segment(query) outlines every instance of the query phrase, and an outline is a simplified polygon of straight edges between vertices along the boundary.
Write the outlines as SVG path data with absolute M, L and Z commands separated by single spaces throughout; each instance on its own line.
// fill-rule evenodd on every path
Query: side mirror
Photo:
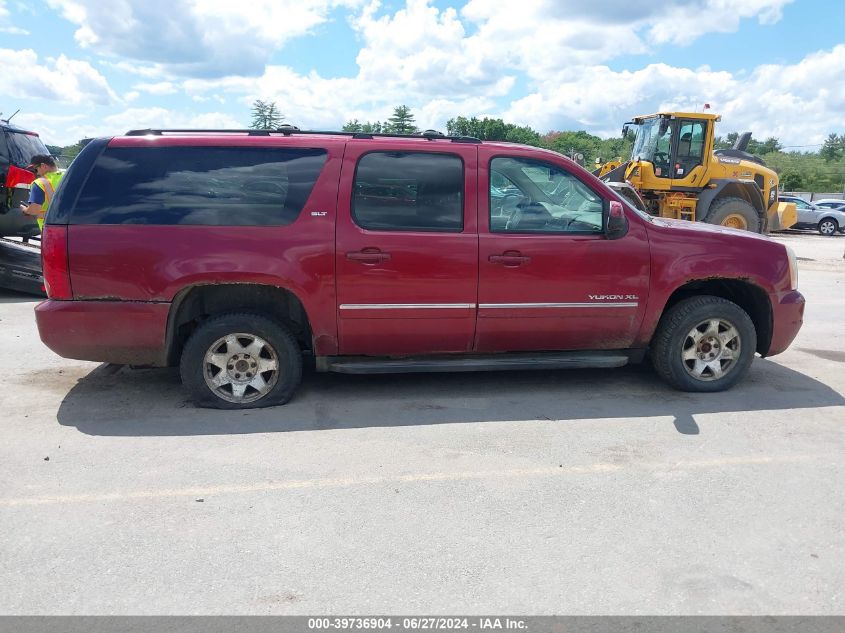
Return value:
M 624 208 L 621 202 L 612 199 L 608 204 L 608 210 L 605 228 L 605 234 L 606 238 L 611 240 L 618 239 L 625 236 L 628 230 L 628 221 L 624 211 Z

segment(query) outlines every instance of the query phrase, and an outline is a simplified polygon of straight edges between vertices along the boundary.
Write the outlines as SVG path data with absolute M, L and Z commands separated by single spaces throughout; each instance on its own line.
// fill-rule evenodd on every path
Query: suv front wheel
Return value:
M 756 330 L 748 314 L 733 302 L 714 296 L 700 296 L 681 301 L 666 312 L 662 317 L 652 343 L 652 360 L 657 373 L 672 386 L 683 391 L 700 392 L 716 392 L 728 389 L 741 379 L 751 365 L 756 349 Z
M 285 326 L 263 316 L 245 313 L 218 315 L 202 323 L 193 333 L 184 347 L 180 364 L 180 371 L 183 383 L 197 406 L 222 409 L 242 409 L 286 404 L 300 383 L 302 367 L 302 355 L 295 339 Z

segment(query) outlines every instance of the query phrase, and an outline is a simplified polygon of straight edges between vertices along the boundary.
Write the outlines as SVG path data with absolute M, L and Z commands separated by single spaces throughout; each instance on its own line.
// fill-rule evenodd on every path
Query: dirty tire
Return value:
M 752 363 L 756 349 L 756 331 L 749 315 L 735 303 L 715 296 L 698 296 L 681 301 L 665 312 L 660 321 L 652 342 L 650 353 L 653 365 L 658 375 L 676 389 L 692 392 L 717 392 L 729 389 L 743 377 Z M 736 333 L 735 344 L 738 340 L 739 352 L 731 355 L 735 362 L 726 361 L 726 369 L 723 376 L 716 378 L 712 376 L 698 378 L 693 375 L 693 369 L 688 363 L 698 366 L 694 360 L 684 361 L 685 346 L 692 341 L 690 334 L 698 326 L 709 320 L 731 325 Z
M 190 337 L 183 350 L 180 363 L 181 379 L 195 404 L 200 407 L 222 409 L 238 409 L 257 408 L 284 404 L 289 400 L 300 383 L 302 370 L 302 353 L 294 337 L 284 325 L 261 315 L 246 313 L 231 313 L 212 317 L 201 324 Z M 261 375 L 264 385 L 259 389 L 247 386 L 248 395 L 240 396 L 241 401 L 230 401 L 214 392 L 206 379 L 213 380 L 211 373 L 219 368 L 207 360 L 213 348 L 221 349 L 218 344 L 229 350 L 219 356 L 231 355 L 235 352 L 244 352 L 239 357 L 248 358 L 247 367 L 252 361 L 248 354 L 253 352 L 243 345 L 254 342 L 262 350 L 255 354 L 257 362 L 265 362 L 276 370 L 270 369 Z M 233 343 L 239 347 L 229 347 L 222 341 L 235 334 L 245 335 Z M 238 400 L 232 383 L 229 388 L 232 393 L 229 397 Z M 225 372 L 227 368 L 221 367 L 220 373 Z
M 817 228 L 819 233 L 826 236 L 831 236 L 835 235 L 839 228 L 838 222 L 832 218 L 823 218 L 819 223 Z
M 702 221 L 710 224 L 730 226 L 734 228 L 742 228 L 757 233 L 763 233 L 765 229 L 765 220 L 750 203 L 739 197 L 723 197 L 714 201 Z M 735 225 L 738 220 L 744 221 L 745 227 Z

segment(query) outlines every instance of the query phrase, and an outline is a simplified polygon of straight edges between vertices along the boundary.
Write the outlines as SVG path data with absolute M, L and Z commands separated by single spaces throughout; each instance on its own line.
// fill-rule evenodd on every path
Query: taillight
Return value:
M 69 270 L 67 241 L 67 227 L 60 225 L 45 225 L 43 231 L 41 239 L 41 249 L 43 276 L 47 294 L 50 299 L 63 300 L 73 300 Z

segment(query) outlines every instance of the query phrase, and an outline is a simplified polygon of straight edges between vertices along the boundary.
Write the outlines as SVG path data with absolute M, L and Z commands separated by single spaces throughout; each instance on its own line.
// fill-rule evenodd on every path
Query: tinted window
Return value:
M 363 228 L 372 230 L 460 232 L 463 227 L 463 162 L 457 155 L 413 152 L 374 152 L 360 158 L 356 171 L 352 205 L 352 214 L 356 223 Z
M 93 224 L 285 225 L 295 221 L 309 197 L 326 158 L 326 151 L 321 149 L 217 147 L 165 147 L 161 148 L 107 148 L 98 159 L 81 193 L 71 216 L 71 223 Z
M 602 233 L 604 201 L 591 189 L 572 174 L 552 164 L 520 158 L 501 157 L 492 159 L 490 170 L 490 232 L 517 233 Z
M 30 162 L 33 156 L 40 154 L 49 154 L 49 152 L 41 140 L 37 135 L 17 132 L 9 132 L 7 137 L 8 151 L 11 163 L 19 167 L 26 167 Z

